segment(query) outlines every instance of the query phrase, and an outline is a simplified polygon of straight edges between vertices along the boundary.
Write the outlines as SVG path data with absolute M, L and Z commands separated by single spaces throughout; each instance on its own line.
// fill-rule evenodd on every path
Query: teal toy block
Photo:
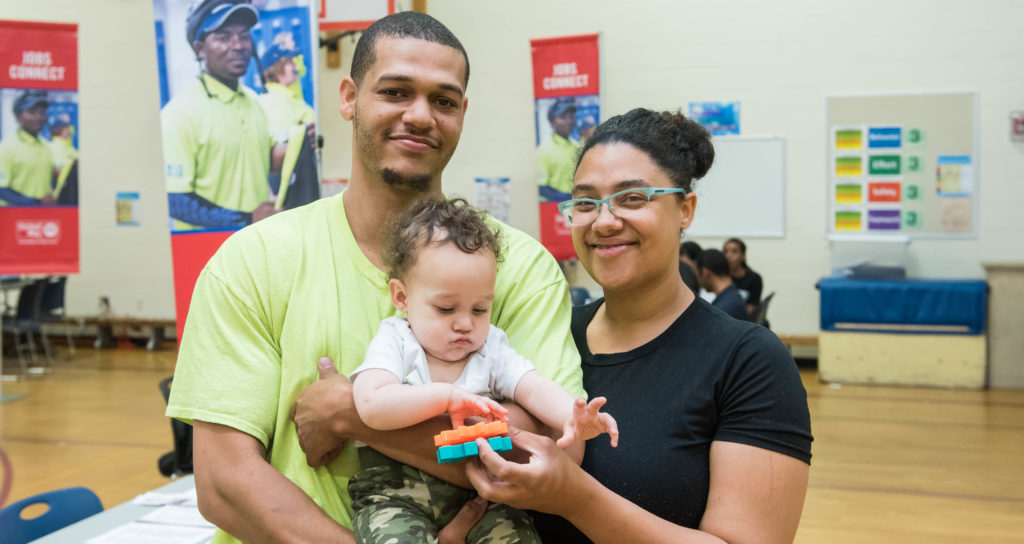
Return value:
M 464 443 L 440 447 L 437 451 L 437 459 L 438 463 L 449 463 L 461 461 L 468 457 L 475 456 L 479 454 L 478 448 L 475 441 L 472 441 Z M 508 437 L 495 437 L 488 439 L 488 443 L 493 450 L 497 452 L 502 452 L 512 450 L 511 439 Z

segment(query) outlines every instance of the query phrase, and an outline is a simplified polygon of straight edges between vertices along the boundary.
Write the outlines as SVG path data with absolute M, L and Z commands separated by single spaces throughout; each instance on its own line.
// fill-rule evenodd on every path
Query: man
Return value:
M 186 22 L 186 36 L 201 66 L 201 72 L 197 80 L 171 100 L 161 112 L 166 182 L 170 215 L 175 220 L 173 230 L 239 228 L 275 213 L 268 182 L 273 144 L 265 116 L 252 91 L 239 82 L 249 66 L 255 48 L 249 29 L 258 22 L 258 11 L 243 0 L 200 0 L 191 7 Z
M 289 140 L 289 133 L 296 125 L 309 126 L 315 122 L 315 114 L 312 108 L 300 98 L 295 96 L 290 87 L 299 79 L 293 58 L 300 53 L 296 50 L 288 50 L 276 44 L 268 48 L 260 58 L 266 84 L 266 92 L 258 96 L 258 100 L 267 117 L 269 130 L 277 142 L 283 142 Z
M 573 97 L 560 97 L 549 108 L 547 116 L 553 132 L 550 138 L 538 148 L 537 179 L 541 200 L 547 202 L 559 202 L 570 198 L 578 150 L 578 144 L 569 138 L 576 126 L 576 116 L 577 108 Z
M 458 144 L 467 105 L 468 59 L 461 44 L 443 25 L 423 13 L 401 12 L 379 20 L 364 32 L 354 51 L 351 75 L 340 84 L 340 113 L 353 123 L 352 171 L 346 192 L 279 215 L 234 234 L 219 250 L 198 279 L 181 345 L 167 415 L 194 421 L 194 463 L 200 509 L 206 518 L 245 542 L 353 542 L 347 480 L 358 469 L 355 451 L 345 439 L 358 440 L 397 460 L 464 487 L 470 486 L 460 465 L 437 465 L 432 437 L 451 425 L 442 416 L 409 429 L 371 432 L 357 416 L 346 376 L 359 365 L 381 319 L 395 315 L 381 261 L 383 226 L 400 211 L 422 198 L 442 198 L 441 174 Z M 511 342 L 545 374 L 578 396 L 583 395 L 579 358 L 568 331 L 570 308 L 567 285 L 555 261 L 533 238 L 502 225 L 508 252 L 498 274 L 491 322 L 505 330 Z M 513 425 L 537 426 L 521 410 L 510 409 Z M 458 517 L 465 532 L 476 521 Z M 220 532 L 214 542 L 232 541 Z M 295 398 L 294 422 L 288 418 Z
M 708 249 L 701 252 L 698 261 L 701 284 L 704 289 L 715 294 L 712 305 L 724 311 L 734 318 L 742 320 L 749 321 L 750 317 L 747 312 L 745 303 L 737 288 L 734 284 L 730 275 L 728 262 L 724 254 L 716 249 Z
M 0 205 L 15 206 L 33 206 L 54 204 L 56 200 L 53 194 L 53 158 L 47 143 L 38 136 L 46 124 L 49 104 L 46 91 L 30 90 L 22 92 L 15 100 L 13 110 L 19 129 L 12 135 L 0 142 Z

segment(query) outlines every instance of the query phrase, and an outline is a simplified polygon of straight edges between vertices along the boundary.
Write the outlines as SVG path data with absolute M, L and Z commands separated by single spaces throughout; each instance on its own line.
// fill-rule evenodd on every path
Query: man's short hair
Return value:
M 386 16 L 376 21 L 363 32 L 354 50 L 350 75 L 357 86 L 361 84 L 366 73 L 375 62 L 376 42 L 381 38 L 418 39 L 451 47 L 462 53 L 465 63 L 464 85 L 468 85 L 470 69 L 468 55 L 461 43 L 448 28 L 434 18 L 426 14 L 412 11 L 405 11 Z
M 729 276 L 729 264 L 724 254 L 720 250 L 714 249 L 706 249 L 701 252 L 697 261 L 699 269 L 708 269 L 715 277 L 725 277 Z

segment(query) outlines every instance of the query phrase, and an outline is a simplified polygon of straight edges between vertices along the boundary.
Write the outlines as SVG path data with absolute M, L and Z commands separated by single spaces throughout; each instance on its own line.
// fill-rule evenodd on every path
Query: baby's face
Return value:
M 411 329 L 424 350 L 436 359 L 452 363 L 464 361 L 482 346 L 488 336 L 496 273 L 495 254 L 485 249 L 469 254 L 463 252 L 451 243 L 432 244 L 419 250 L 415 263 L 402 282 L 405 289 L 405 309 Z

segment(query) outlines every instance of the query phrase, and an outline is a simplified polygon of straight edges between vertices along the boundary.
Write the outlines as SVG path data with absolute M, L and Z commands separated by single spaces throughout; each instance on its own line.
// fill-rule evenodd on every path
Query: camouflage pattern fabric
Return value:
M 358 544 L 436 544 L 438 531 L 452 520 L 465 503 L 475 498 L 476 493 L 450 484 L 410 466 L 399 463 L 366 446 L 358 448 L 362 470 L 350 480 L 348 489 L 355 514 L 353 528 Z M 541 542 L 533 526 L 532 520 L 525 512 L 500 504 L 491 503 L 483 517 L 469 532 L 466 542 L 474 544 L 532 544 Z

